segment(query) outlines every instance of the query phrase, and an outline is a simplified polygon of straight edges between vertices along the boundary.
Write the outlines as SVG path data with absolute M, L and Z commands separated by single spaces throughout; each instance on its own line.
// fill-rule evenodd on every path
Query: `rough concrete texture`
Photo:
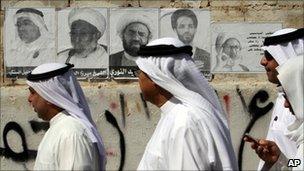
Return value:
M 107 151 L 109 152 L 108 157 L 107 169 L 114 170 L 119 167 L 120 159 L 120 153 L 119 136 L 117 130 L 109 123 L 105 119 L 104 111 L 109 110 L 117 120 L 125 138 L 126 144 L 126 153 L 125 170 L 134 170 L 140 160 L 146 144 L 151 136 L 159 118 L 159 110 L 148 102 L 148 108 L 150 115 L 149 120 L 146 114 L 140 96 L 139 88 L 135 82 L 130 85 L 121 85 L 112 87 L 98 86 L 99 85 L 84 86 L 84 90 L 94 119 L 103 138 Z M 243 108 L 240 96 L 237 93 L 236 89 L 238 86 L 247 106 L 250 102 L 252 97 L 261 89 L 265 90 L 270 96 L 268 101 L 257 106 L 262 107 L 274 100 L 275 94 L 273 85 L 261 82 L 249 83 L 242 82 L 238 83 L 232 81 L 225 84 L 221 83 L 212 84 L 217 91 L 220 99 L 226 111 L 230 126 L 233 144 L 236 154 L 238 152 L 242 134 L 251 119 L 251 115 L 246 111 Z M 7 123 L 11 121 L 17 122 L 21 126 L 25 133 L 27 148 L 33 150 L 37 150 L 38 145 L 41 140 L 44 131 L 35 133 L 28 122 L 32 120 L 39 121 L 39 120 L 28 104 L 27 99 L 28 91 L 26 86 L 1 87 L 1 127 L 0 136 L 3 137 L 3 130 Z M 12 159 L 6 158 L 1 158 L 1 170 L 32 168 L 34 160 L 30 160 L 26 162 L 12 162 Z M 258 120 L 252 129 L 252 135 L 256 137 L 264 137 L 271 111 Z M 243 169 L 254 169 L 258 160 L 254 153 L 246 145 L 243 157 L 244 162 Z M 23 151 L 18 135 L 12 135 L 8 134 L 7 138 L 10 146 L 15 152 Z M 125 127 L 123 121 L 120 99 L 120 94 L 124 94 L 125 122 Z M 1 138 L 0 147 L 5 147 Z
M 40 121 L 30 107 L 26 99 L 28 92 L 24 80 L 13 80 L 3 78 L 3 32 L 4 10 L 6 6 L 25 7 L 38 7 L 38 6 L 62 8 L 69 6 L 130 7 L 189 8 L 201 8 L 211 10 L 211 22 L 225 21 L 282 22 L 284 27 L 303 27 L 304 23 L 303 18 L 303 9 L 304 5 L 303 1 L 281 1 L 277 0 L 261 1 L 220 1 L 210 0 L 198 1 L 166 0 L 162 1 L 142 0 L 114 0 L 92 1 L 63 0 L 51 1 L 52 0 L 36 1 L 1 0 L 1 40 L 0 53 L 1 75 L 0 79 L 1 85 L 1 91 L 0 149 L 4 149 L 4 143 L 3 134 L 4 128 L 9 122 L 13 121 L 20 125 L 25 134 L 26 145 L 29 150 L 37 150 L 38 145 L 43 137 L 44 131 L 34 132 L 29 121 Z M 108 158 L 107 169 L 114 170 L 118 169 L 120 162 L 120 153 L 119 136 L 117 130 L 105 119 L 104 110 L 110 110 L 116 118 L 126 140 L 126 151 L 125 170 L 135 170 L 144 150 L 145 146 L 153 132 L 159 118 L 159 110 L 148 102 L 148 107 L 150 118 L 149 120 L 146 114 L 139 93 L 139 88 L 136 81 L 122 82 L 108 80 L 102 82 L 94 83 L 82 82 L 81 84 L 84 89 L 95 121 L 103 138 L 108 154 Z M 216 89 L 228 117 L 234 149 L 236 154 L 238 154 L 241 137 L 252 116 L 246 109 L 254 96 L 260 90 L 265 90 L 270 96 L 266 102 L 262 103 L 258 100 L 257 104 L 258 108 L 262 108 L 271 102 L 274 102 L 276 95 L 275 86 L 268 82 L 264 73 L 258 74 L 216 74 L 211 84 Z M 28 156 L 28 161 L 22 162 L 1 156 L 0 161 L 0 170 L 32 170 L 34 159 Z M 250 132 L 254 137 L 265 137 L 270 117 L 271 111 L 268 111 L 265 115 L 258 119 Z M 244 150 L 242 161 L 243 161 L 243 170 L 255 170 L 259 159 L 246 143 Z M 18 133 L 11 131 L 6 136 L 10 148 L 17 153 L 23 151 L 21 139 Z M 125 126 L 123 124 L 120 97 L 122 93 L 124 94 Z M 237 88 L 241 91 L 242 96 L 238 93 Z

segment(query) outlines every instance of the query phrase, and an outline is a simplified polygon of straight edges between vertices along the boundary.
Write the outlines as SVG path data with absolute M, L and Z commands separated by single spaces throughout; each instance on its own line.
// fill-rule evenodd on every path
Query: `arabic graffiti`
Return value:
M 126 123 L 126 119 L 125 108 L 125 104 L 124 93 L 121 92 L 119 95 L 120 103 L 121 107 L 122 121 L 123 127 L 125 127 Z
M 39 133 L 37 132 L 44 130 L 42 131 L 46 131 L 48 130 L 50 125 L 49 122 L 40 122 L 32 120 L 28 122 L 30 123 L 32 129 L 35 133 Z
M 116 128 L 119 134 L 120 140 L 120 146 L 121 156 L 120 165 L 118 170 L 121 171 L 123 170 L 125 159 L 126 148 L 125 145 L 125 139 L 123 134 L 118 125 L 117 121 L 113 115 L 112 113 L 107 110 L 105 112 L 106 120 L 115 128 Z
M 237 85 L 236 89 L 237 93 L 239 96 L 242 102 L 243 108 L 247 110 L 244 110 L 249 113 L 251 115 L 251 119 L 244 132 L 242 138 L 244 135 L 246 134 L 244 133 L 249 133 L 252 128 L 257 120 L 266 114 L 272 109 L 274 104 L 271 102 L 269 102 L 266 106 L 262 107 L 260 107 L 256 104 L 259 102 L 264 103 L 269 99 L 269 97 L 268 93 L 264 90 L 259 90 L 252 98 L 247 108 L 246 103 L 239 87 Z M 242 170 L 242 162 L 243 156 L 244 142 L 243 138 L 241 140 L 241 142 L 238 153 L 238 165 L 240 170 Z
M 37 152 L 36 150 L 32 150 L 28 149 L 26 141 L 24 132 L 20 125 L 18 123 L 14 122 L 8 122 L 4 128 L 3 132 L 3 136 L 4 148 L 1 148 L 0 146 L 0 155 L 9 158 L 13 159 L 15 161 L 23 162 L 27 161 L 31 159 L 35 159 Z M 9 131 L 15 131 L 21 138 L 23 151 L 18 153 L 12 150 L 7 140 L 7 135 Z

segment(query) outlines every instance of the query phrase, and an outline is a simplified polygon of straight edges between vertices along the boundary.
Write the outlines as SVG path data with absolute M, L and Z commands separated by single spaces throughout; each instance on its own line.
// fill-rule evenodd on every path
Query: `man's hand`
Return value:
M 251 148 L 254 149 L 257 154 L 261 159 L 265 161 L 266 164 L 272 166 L 278 159 L 281 153 L 280 149 L 279 148 L 276 144 L 275 142 L 263 139 L 262 139 L 255 141 L 247 137 L 244 137 L 244 141 L 251 143 Z

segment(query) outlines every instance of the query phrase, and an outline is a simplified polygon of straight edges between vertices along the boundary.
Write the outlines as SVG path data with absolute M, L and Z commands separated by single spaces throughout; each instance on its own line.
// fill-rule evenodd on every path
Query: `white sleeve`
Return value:
M 204 138 L 205 137 L 199 136 L 199 131 L 194 129 L 196 128 L 182 128 L 178 130 L 177 130 L 175 134 L 170 138 L 168 146 L 168 164 L 169 170 L 210 170 L 210 164 L 208 156 L 208 150 L 207 152 L 208 147 L 207 142 Z
M 94 149 L 94 145 L 91 143 L 87 137 L 78 135 L 72 135 L 70 136 L 65 138 L 60 141 L 59 145 L 57 158 L 58 166 L 58 170 L 96 170 L 95 166 L 96 162 L 96 155 L 93 154 L 95 154 L 97 149 Z

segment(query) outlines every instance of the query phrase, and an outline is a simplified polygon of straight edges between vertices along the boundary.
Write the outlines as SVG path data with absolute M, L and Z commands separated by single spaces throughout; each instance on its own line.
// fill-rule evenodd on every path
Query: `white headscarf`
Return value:
M 268 51 L 275 59 L 278 64 L 281 65 L 286 62 L 289 58 L 291 58 L 302 55 L 304 54 L 304 36 L 295 40 L 284 43 L 274 45 L 264 46 L 263 45 L 262 49 Z M 290 28 L 286 28 L 277 31 L 273 33 L 270 37 L 282 35 L 286 34 L 291 33 L 297 30 L 298 29 Z
M 152 20 L 147 15 L 140 13 L 134 13 L 130 14 L 124 15 L 119 19 L 119 21 L 116 28 L 117 33 L 120 37 L 124 37 L 122 35 L 125 28 L 132 23 L 141 23 L 145 25 L 149 31 L 150 33 L 150 38 L 152 38 L 155 33 L 155 32 Z
M 299 57 L 288 60 L 285 64 L 284 64 L 278 68 L 278 72 L 279 72 L 278 78 L 281 83 L 284 90 L 293 110 L 295 115 L 296 119 L 292 124 L 288 126 L 288 132 L 285 132 L 285 135 L 290 139 L 296 142 L 298 150 L 297 155 L 295 158 L 301 158 L 301 159 L 303 163 L 303 149 L 299 148 L 302 144 L 303 147 L 303 142 L 304 138 L 303 136 L 304 121 L 303 119 L 304 115 L 303 111 L 304 97 L 303 91 L 304 89 L 303 83 L 304 85 L 303 72 L 303 57 Z
M 44 20 L 43 17 L 35 13 L 28 11 L 23 11 L 23 12 L 15 14 L 14 19 L 15 24 L 17 24 L 17 22 L 18 18 L 22 17 L 27 18 L 33 22 L 38 28 L 39 26 L 39 30 L 41 34 L 41 36 L 44 36 L 48 34 L 48 30 Z
M 82 20 L 91 24 L 96 27 L 99 32 L 100 30 L 101 35 L 103 35 L 106 29 L 106 20 L 104 16 L 99 12 L 91 8 L 86 7 L 84 8 L 75 8 L 70 12 L 68 18 L 69 25 L 70 29 L 73 22 L 78 20 Z
M 297 119 L 303 122 L 304 113 L 303 112 L 304 95 L 303 86 L 304 82 L 303 75 L 303 57 L 298 57 L 296 58 L 290 59 L 285 63 L 281 66 L 278 67 L 278 74 L 279 72 L 278 78 L 282 86 L 291 105 Z
M 161 56 L 153 57 L 155 56 L 145 57 L 138 57 L 136 60 L 138 67 L 144 72 L 157 84 L 168 91 L 174 96 L 185 104 L 202 108 L 202 106 L 206 105 L 215 110 L 218 116 L 222 118 L 227 127 L 227 122 L 224 116 L 224 112 L 222 108 L 214 90 L 209 86 L 208 82 L 196 67 L 190 55 L 184 54 L 176 54 L 178 55 L 167 56 L 159 57 Z M 147 46 L 162 45 L 173 45 L 176 47 L 180 47 L 185 46 L 180 40 L 173 38 L 161 38 L 153 41 L 147 44 Z
M 31 87 L 43 98 L 49 102 L 65 110 L 73 117 L 80 120 L 86 127 L 86 130 L 91 139 L 93 143 L 97 143 L 98 148 L 100 156 L 101 164 L 101 169 L 105 171 L 105 152 L 102 140 L 98 131 L 95 124 L 92 119 L 89 107 L 86 100 L 83 92 L 72 71 L 70 70 L 65 73 L 61 75 L 56 76 L 46 80 L 38 81 L 31 81 L 27 80 L 27 84 Z M 54 63 L 48 63 L 37 66 L 30 74 L 38 74 L 45 73 L 59 69 L 67 66 L 66 64 Z
M 40 33 L 40 37 L 36 40 L 30 43 L 26 43 L 21 40 L 18 34 L 18 28 L 16 27 L 15 33 L 16 39 L 17 41 L 12 43 L 15 43 L 15 48 L 19 51 L 25 51 L 25 52 L 29 51 L 34 53 L 35 51 L 49 47 L 50 47 L 49 42 L 50 38 L 51 39 L 49 30 L 48 29 L 42 16 L 33 12 L 25 10 L 21 12 L 15 14 L 14 19 L 15 26 L 17 23 L 18 18 L 22 17 L 27 18 L 35 24 L 39 29 Z M 35 10 L 39 11 L 40 10 L 34 9 Z M 23 50 L 26 49 L 28 50 Z

